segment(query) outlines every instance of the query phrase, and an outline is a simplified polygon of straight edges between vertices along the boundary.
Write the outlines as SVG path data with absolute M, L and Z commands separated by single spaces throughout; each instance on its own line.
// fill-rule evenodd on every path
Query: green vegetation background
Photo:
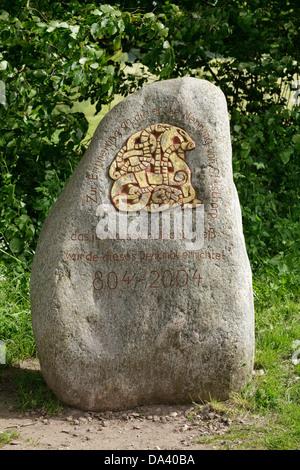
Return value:
M 299 315 L 299 177 L 300 123 L 297 93 L 299 86 L 299 5 L 297 0 L 194 1 L 112 1 L 107 4 L 97 1 L 48 2 L 43 0 L 2 0 L 0 14 L 0 278 L 0 339 L 6 347 L 6 362 L 10 364 L 37 353 L 31 327 L 29 296 L 30 268 L 40 230 L 48 212 L 83 155 L 93 131 L 102 117 L 114 103 L 149 81 L 188 75 L 209 80 L 221 88 L 227 97 L 231 128 L 234 178 L 241 202 L 245 238 L 252 268 L 256 313 L 256 370 L 262 371 L 242 393 L 242 402 L 252 410 L 273 414 L 276 418 L 263 444 L 269 448 L 299 448 L 299 378 L 300 338 Z

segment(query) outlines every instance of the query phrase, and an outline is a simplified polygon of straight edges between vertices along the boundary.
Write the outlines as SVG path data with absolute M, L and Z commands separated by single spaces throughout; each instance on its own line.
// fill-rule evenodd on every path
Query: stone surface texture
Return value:
M 238 195 L 233 181 L 230 131 L 226 100 L 221 90 L 207 81 L 191 78 L 178 78 L 148 85 L 115 106 L 101 121 L 86 153 L 43 224 L 32 267 L 31 286 L 32 323 L 42 373 L 48 385 L 64 403 L 86 410 L 116 410 L 154 403 L 185 403 L 213 398 L 222 400 L 228 398 L 232 391 L 241 389 L 252 376 L 254 348 L 254 314 L 251 271 L 246 251 Z M 129 240 L 97 239 L 95 235 L 101 215 L 101 203 L 116 212 L 109 196 L 113 182 L 109 175 L 109 167 L 132 134 L 158 123 L 165 123 L 185 130 L 196 146 L 185 154 L 191 173 L 191 181 L 197 197 L 204 205 L 204 242 L 200 251 L 187 250 L 183 240 Z

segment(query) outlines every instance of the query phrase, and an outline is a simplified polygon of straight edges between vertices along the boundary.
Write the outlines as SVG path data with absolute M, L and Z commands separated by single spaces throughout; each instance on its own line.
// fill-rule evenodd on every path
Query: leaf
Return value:
M 250 153 L 251 149 L 249 148 L 245 149 L 243 149 L 240 154 L 243 159 L 247 159 Z
M 77 128 L 75 134 L 72 135 L 72 139 L 75 144 L 77 144 L 81 141 L 83 134 L 82 130 L 79 128 Z
M 8 63 L 6 60 L 4 60 L 0 62 L 0 70 L 6 70 Z
M 64 28 L 68 29 L 69 27 L 68 23 L 64 22 L 62 22 L 57 25 L 59 26 L 57 27 Z
M 115 11 L 115 10 L 111 5 L 105 4 L 103 5 L 101 5 L 100 8 L 104 13 L 107 13 Z
M 115 35 L 118 31 L 118 30 L 115 24 L 110 24 L 106 29 L 106 33 L 110 36 L 111 36 Z
M 75 40 L 80 29 L 80 26 L 78 25 L 70 25 L 70 29 L 72 32 L 71 36 L 72 36 Z
M 1 13 L 0 17 L 2 18 L 0 19 L 7 20 L 9 18 L 9 14 L 8 12 L 3 10 Z
M 127 61 L 131 63 L 134 63 L 136 61 L 137 57 L 136 53 L 134 52 L 137 52 L 133 49 L 131 49 L 128 54 L 128 56 Z
M 155 16 L 153 12 L 148 12 L 150 13 L 146 13 L 143 17 L 144 20 L 152 20 L 156 17 Z
M 151 26 L 151 30 L 148 31 L 148 35 L 153 37 L 153 34 L 158 33 L 159 36 L 164 37 L 168 35 L 169 29 L 169 28 L 159 21 L 157 22 L 153 22 L 153 24 Z M 148 28 L 145 24 L 145 28 L 147 28 L 148 30 Z
M 110 65 L 105 68 L 105 69 L 108 75 L 114 75 L 115 69 L 113 65 Z
M 253 162 L 254 166 L 258 169 L 264 169 L 265 167 L 264 163 L 260 162 Z
M 101 30 L 100 27 L 100 25 L 98 23 L 93 23 L 90 30 L 91 34 L 95 39 Z
M 294 151 L 293 147 L 288 147 L 288 148 L 280 152 L 280 156 L 283 163 L 286 164 L 289 162 L 290 158 Z
M 241 144 L 241 148 L 244 149 L 250 149 L 250 147 L 249 142 L 245 141 L 242 141 Z
M 292 137 L 292 142 L 294 143 L 296 151 L 297 150 L 299 150 L 300 148 L 300 134 L 297 134 Z
M 18 237 L 13 237 L 11 240 L 9 245 L 12 252 L 16 254 L 16 253 L 20 253 L 23 250 L 24 246 L 24 242 Z
M 76 71 L 73 77 L 72 83 L 74 86 L 78 86 L 81 82 L 82 83 L 83 78 L 84 74 L 85 73 L 81 70 L 77 71 Z
M 98 16 L 102 16 L 103 15 L 103 11 L 102 13 L 99 9 L 96 9 L 92 11 L 91 14 Z

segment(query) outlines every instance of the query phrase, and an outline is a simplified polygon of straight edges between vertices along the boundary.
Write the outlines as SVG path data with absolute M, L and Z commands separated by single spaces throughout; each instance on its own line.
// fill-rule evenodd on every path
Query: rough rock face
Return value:
M 239 202 L 232 174 L 230 133 L 226 101 L 222 92 L 209 82 L 192 78 L 181 78 L 148 85 L 115 106 L 102 120 L 85 155 L 47 217 L 41 232 L 33 264 L 31 282 L 32 323 L 42 372 L 47 383 L 60 399 L 71 406 L 89 410 L 122 409 L 150 403 L 181 403 L 211 398 L 226 399 L 233 390 L 238 390 L 251 378 L 254 352 L 254 316 L 251 271 L 245 247 Z

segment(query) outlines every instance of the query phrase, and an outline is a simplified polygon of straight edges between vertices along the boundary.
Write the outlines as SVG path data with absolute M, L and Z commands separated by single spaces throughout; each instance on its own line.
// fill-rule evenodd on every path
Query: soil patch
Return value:
M 0 436 L 8 433 L 11 437 L 10 442 L 1 445 L 2 450 L 34 450 L 182 450 L 213 450 L 217 449 L 216 445 L 199 443 L 199 437 L 206 437 L 228 433 L 231 423 L 230 419 L 223 413 L 214 409 L 211 404 L 198 405 L 170 406 L 166 405 L 142 406 L 132 410 L 97 412 L 85 412 L 74 408 L 64 407 L 57 413 L 49 415 L 41 408 L 23 411 L 18 408 L 14 380 L 17 374 L 35 371 L 40 374 L 38 360 L 28 360 L 19 365 L 3 369 L 0 378 Z

